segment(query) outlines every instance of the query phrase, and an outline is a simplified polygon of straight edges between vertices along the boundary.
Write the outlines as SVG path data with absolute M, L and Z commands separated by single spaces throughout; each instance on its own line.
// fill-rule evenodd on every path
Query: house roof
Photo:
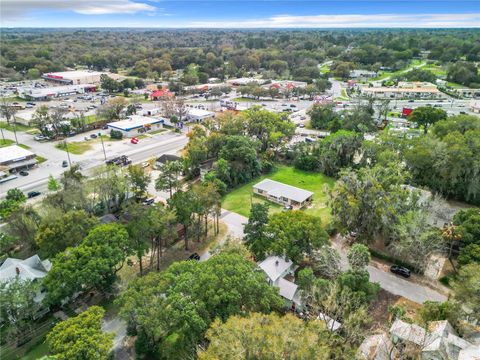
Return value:
M 172 154 L 163 154 L 155 160 L 158 162 L 164 164 L 168 162 L 177 161 L 182 159 L 176 155 Z
M 195 108 L 189 108 L 187 114 L 188 116 L 203 117 L 210 117 L 215 115 L 215 113 L 211 111 Z
M 45 277 L 50 269 L 52 265 L 49 260 L 43 260 L 43 262 L 37 254 L 31 257 L 24 260 L 12 258 L 7 258 L 4 263 L 0 267 L 0 282 L 7 282 L 13 279 L 18 276 L 23 280 L 33 280 Z
M 377 334 L 366 337 L 360 346 L 359 350 L 364 359 L 371 360 L 391 360 L 390 353 L 392 351 L 393 345 L 390 339 L 387 334 L 383 333 L 381 334 Z
M 423 346 L 425 342 L 426 338 L 426 330 L 417 325 L 407 323 L 399 319 L 397 319 L 392 325 L 390 329 L 390 334 L 399 338 L 404 341 L 412 342 L 418 345 Z
M 461 350 L 459 353 L 458 359 L 456 360 L 480 360 L 480 345 L 473 345 Z
M 276 281 L 276 285 L 279 289 L 279 294 L 283 297 L 289 300 L 293 301 L 298 288 L 298 285 L 283 278 L 279 278 L 277 282 Z
M 293 262 L 282 257 L 276 256 L 270 256 L 258 264 L 259 266 L 267 275 L 273 282 L 277 281 L 284 273 L 287 270 L 293 265 Z
M 167 89 L 158 89 L 160 90 L 153 91 L 150 96 L 152 97 L 156 97 L 171 96 L 174 94 Z
M 284 197 L 301 203 L 306 200 L 313 195 L 313 192 L 308 191 L 269 179 L 265 179 L 260 182 L 254 185 L 253 188 L 267 192 L 269 196 L 280 197 Z

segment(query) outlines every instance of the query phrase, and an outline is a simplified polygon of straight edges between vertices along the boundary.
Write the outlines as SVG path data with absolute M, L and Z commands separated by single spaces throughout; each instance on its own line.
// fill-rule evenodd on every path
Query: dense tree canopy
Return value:
M 282 306 L 282 301 L 276 293 L 275 289 L 269 286 L 260 272 L 256 271 L 256 264 L 239 255 L 221 253 L 204 262 L 188 261 L 174 263 L 165 272 L 149 274 L 132 282 L 120 299 L 121 313 L 139 335 L 137 342 L 137 351 L 162 358 L 183 359 L 196 352 L 196 345 L 215 318 L 225 320 L 232 315 L 239 315 L 251 311 L 267 312 Z
M 86 359 L 99 360 L 107 360 L 110 349 L 112 347 L 114 334 L 106 333 L 102 331 L 102 320 L 105 313 L 102 307 L 92 306 L 87 310 L 76 316 L 60 322 L 47 334 L 47 343 L 52 354 L 55 355 L 55 359 L 62 360 L 82 360 Z

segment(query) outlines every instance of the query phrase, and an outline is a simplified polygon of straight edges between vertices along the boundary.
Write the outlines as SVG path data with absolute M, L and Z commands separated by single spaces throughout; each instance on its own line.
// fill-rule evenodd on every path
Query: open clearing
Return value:
M 267 178 L 314 192 L 313 203 L 310 207 L 305 209 L 305 212 L 322 218 L 323 224 L 327 224 L 330 219 L 330 210 L 326 204 L 327 197 L 324 191 L 325 185 L 332 188 L 335 180 L 320 173 L 302 171 L 289 166 L 278 166 L 276 170 L 269 174 L 261 176 L 250 182 L 232 191 L 223 198 L 221 207 L 247 217 L 249 216 L 251 203 L 269 203 L 271 213 L 282 211 L 283 207 L 253 194 L 252 186 L 262 180 Z

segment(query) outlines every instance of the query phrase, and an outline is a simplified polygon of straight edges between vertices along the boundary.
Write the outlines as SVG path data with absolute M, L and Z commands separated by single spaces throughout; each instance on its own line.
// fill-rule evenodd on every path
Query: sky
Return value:
M 329 1 L 313 0 L 291 0 L 287 1 L 265 0 L 248 1 L 235 0 L 79 0 L 0 0 L 0 27 L 130 27 L 153 28 L 390 28 L 435 28 L 480 27 L 480 0 L 358 0 L 354 1 L 340 0 Z

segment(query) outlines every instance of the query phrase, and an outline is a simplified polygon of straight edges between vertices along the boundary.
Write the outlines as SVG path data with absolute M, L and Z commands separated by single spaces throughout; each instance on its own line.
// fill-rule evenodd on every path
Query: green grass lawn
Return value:
M 289 166 L 279 166 L 276 171 L 258 178 L 234 190 L 222 198 L 222 207 L 226 209 L 248 217 L 250 212 L 251 202 L 256 203 L 269 203 L 271 213 L 282 211 L 284 207 L 266 200 L 259 196 L 253 194 L 252 186 L 262 180 L 266 178 L 314 192 L 312 207 L 306 208 L 305 212 L 320 217 L 325 225 L 330 219 L 330 210 L 326 205 L 326 195 L 324 191 L 325 184 L 332 188 L 335 180 L 319 173 L 301 171 Z
M 92 147 L 90 143 L 86 142 L 69 142 L 67 143 L 68 151 L 73 154 L 80 155 L 92 149 Z M 58 149 L 66 151 L 65 143 L 61 142 L 54 146 Z
M 26 132 L 31 130 L 34 128 L 30 127 L 29 127 L 19 123 L 16 123 L 15 126 L 10 123 L 9 125 L 6 121 L 0 121 L 0 128 L 13 132 L 15 127 L 16 132 L 17 131 L 22 131 Z
M 4 139 L 6 140 L 0 139 L 0 147 L 4 147 L 9 146 L 15 143 L 15 141 L 10 139 Z

